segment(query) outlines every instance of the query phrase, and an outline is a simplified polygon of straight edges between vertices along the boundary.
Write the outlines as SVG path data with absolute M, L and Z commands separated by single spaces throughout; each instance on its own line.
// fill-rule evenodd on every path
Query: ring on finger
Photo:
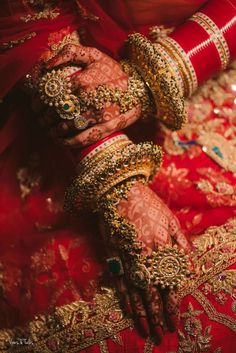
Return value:
M 88 121 L 84 116 L 80 115 L 78 116 L 76 116 L 73 120 L 74 127 L 78 130 L 85 130 L 88 126 Z

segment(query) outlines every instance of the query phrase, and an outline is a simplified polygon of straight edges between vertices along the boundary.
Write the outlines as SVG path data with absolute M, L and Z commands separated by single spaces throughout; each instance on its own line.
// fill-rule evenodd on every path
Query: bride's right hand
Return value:
M 126 91 L 128 87 L 128 76 L 122 69 L 121 65 L 116 61 L 104 53 L 95 48 L 89 47 L 85 47 L 81 45 L 70 44 L 65 46 L 61 52 L 54 58 L 48 62 L 47 69 L 50 70 L 68 66 L 69 65 L 75 65 L 83 68 L 71 77 L 73 85 L 73 93 L 75 94 L 78 89 L 88 92 L 95 91 L 98 86 L 101 85 L 114 89 L 118 89 L 122 91 Z M 96 117 L 92 111 L 84 111 L 83 115 L 88 121 L 89 127 L 82 132 L 75 129 L 72 121 L 60 120 L 50 108 L 40 120 L 41 124 L 45 127 L 49 129 L 51 137 L 62 145 L 74 147 L 75 148 L 87 146 L 109 135 L 114 132 L 121 130 L 134 123 L 140 116 L 142 108 L 138 105 L 133 107 L 125 113 L 121 113 L 118 104 L 110 102 L 106 102 L 104 108 L 102 108 Z

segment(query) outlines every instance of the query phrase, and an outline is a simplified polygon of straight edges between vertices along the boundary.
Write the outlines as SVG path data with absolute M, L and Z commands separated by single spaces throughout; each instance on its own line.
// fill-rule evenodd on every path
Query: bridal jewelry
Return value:
M 73 120 L 75 128 L 79 130 L 84 130 L 88 125 L 86 118 L 81 115 L 81 108 L 79 99 L 74 95 L 73 95 L 71 90 L 72 84 L 69 77 L 61 70 L 53 70 L 47 73 L 40 79 L 38 84 L 39 88 L 40 97 L 44 104 L 55 108 L 61 119 L 68 120 Z

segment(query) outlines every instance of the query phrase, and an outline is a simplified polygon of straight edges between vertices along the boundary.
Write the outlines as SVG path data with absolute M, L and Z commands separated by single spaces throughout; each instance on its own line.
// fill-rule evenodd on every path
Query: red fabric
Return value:
M 5 109 L 5 104 L 1 108 L 1 119 L 11 118 L 1 131 L 0 142 L 1 155 L 0 160 L 0 228 L 1 232 L 0 265 L 3 294 L 0 300 L 0 328 L 10 328 L 26 323 L 38 314 L 52 311 L 55 306 L 59 306 L 80 299 L 90 301 L 102 285 L 110 285 L 110 279 L 105 276 L 104 256 L 98 232 L 98 225 L 94 217 L 86 214 L 73 217 L 63 213 L 63 200 L 64 190 L 72 178 L 74 167 L 71 155 L 67 150 L 53 144 L 39 127 L 26 99 L 17 90 L 7 98 L 11 103 L 11 109 Z M 74 1 L 59 2 L 59 7 L 63 3 L 61 16 L 49 22 L 46 20 L 24 23 L 18 17 L 28 11 L 22 4 L 18 15 L 14 6 L 19 1 L 2 1 L 0 11 L 1 15 L 0 32 L 1 43 L 21 37 L 35 30 L 38 35 L 24 44 L 8 50 L 1 50 L 0 63 L 1 78 L 0 91 L 3 97 L 22 78 L 48 47 L 47 40 L 49 33 L 66 28 L 68 33 L 78 26 L 77 21 L 87 29 L 85 44 L 95 45 L 116 57 L 118 51 L 134 23 L 130 26 L 124 11 L 124 3 L 119 0 L 113 2 L 118 14 L 119 8 L 123 22 L 115 21 L 118 15 L 111 16 L 110 10 L 106 12 L 106 1 L 80 0 L 87 10 L 100 18 L 99 22 L 85 21 L 79 17 Z M 209 203 L 207 194 L 196 188 L 198 178 L 197 169 L 204 169 L 206 174 L 214 173 L 215 180 L 226 182 L 231 185 L 235 184 L 235 175 L 224 171 L 200 150 L 196 157 L 187 154 L 174 156 L 167 153 L 162 168 L 153 183 L 153 188 L 166 202 L 179 218 L 183 228 L 188 235 L 198 234 L 211 225 L 220 225 L 235 214 L 235 205 L 228 194 L 222 202 L 214 198 L 215 205 Z M 127 330 L 122 330 L 123 346 L 115 343 L 112 339 L 108 339 L 108 346 L 111 352 L 141 353 L 144 349 L 144 341 L 135 330 Z M 214 343 L 209 352 L 214 352 L 218 347 L 216 339 L 221 340 L 219 344 L 224 345 L 223 353 L 231 353 L 235 343 L 235 338 L 227 327 L 220 333 L 220 326 L 211 322 Z M 137 141 L 144 139 L 152 139 L 151 135 L 157 131 L 157 126 L 151 123 L 144 126 L 137 124 L 126 132 Z M 177 334 L 167 334 L 161 346 L 154 348 L 153 353 L 164 353 L 177 351 Z M 183 312 L 190 300 L 197 308 L 201 308 L 190 295 L 183 303 Z M 87 353 L 100 352 L 100 348 L 95 345 L 83 351 Z M 160 145 L 164 137 L 157 135 L 153 140 Z M 147 28 L 145 24 L 137 26 L 145 33 Z M 203 321 L 204 329 L 209 323 L 206 316 Z M 206 121 L 216 119 L 213 113 Z M 226 337 L 230 337 L 224 344 L 221 339 Z M 232 108 L 234 103 L 230 101 L 227 106 Z M 227 118 L 221 126 L 227 127 Z M 209 104 L 206 98 L 201 105 Z M 22 196 L 28 187 L 28 195 Z

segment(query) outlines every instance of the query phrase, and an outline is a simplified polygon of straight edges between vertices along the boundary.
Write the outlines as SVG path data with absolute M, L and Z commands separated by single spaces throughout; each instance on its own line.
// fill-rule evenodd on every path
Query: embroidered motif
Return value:
M 192 294 L 195 299 L 200 303 L 204 310 L 210 320 L 217 322 L 227 327 L 236 333 L 236 320 L 228 315 L 223 314 L 217 311 L 215 307 L 212 304 L 200 290 L 195 290 Z
M 219 304 L 223 305 L 227 302 L 230 297 L 235 300 L 236 298 L 236 270 L 232 269 L 229 270 L 226 270 L 217 275 L 211 279 L 203 285 L 202 290 L 205 295 L 211 294 L 215 297 L 214 298 Z M 234 305 L 232 302 L 232 311 L 234 314 Z
M 38 161 L 37 157 L 32 155 L 30 158 L 29 165 L 25 167 L 20 168 L 17 172 L 16 176 L 19 183 L 19 185 L 21 193 L 21 197 L 24 201 L 25 200 L 27 196 L 31 193 L 34 188 L 39 187 L 41 180 L 41 176 L 38 170 Z
M 36 36 L 36 32 L 32 32 L 30 33 L 25 36 L 18 39 L 7 42 L 2 44 L 3 47 L 6 48 L 12 48 L 20 44 L 22 44 Z
M 77 45 L 81 42 L 79 42 L 79 37 L 77 33 L 78 32 L 74 32 L 64 35 L 65 30 L 62 30 L 62 31 L 51 33 L 48 39 L 48 44 L 51 51 L 51 52 L 44 61 L 46 62 L 50 60 L 54 57 L 62 50 L 65 45 L 69 44 L 73 44 Z
M 236 166 L 235 160 L 232 161 L 232 155 L 236 153 L 236 144 L 235 146 L 236 135 L 235 112 L 234 105 L 236 101 L 236 62 L 233 62 L 228 70 L 222 73 L 215 79 L 207 81 L 186 103 L 188 114 L 188 123 L 179 132 L 172 132 L 166 128 L 162 127 L 164 134 L 164 149 L 171 155 L 178 155 L 185 154 L 191 159 L 197 157 L 202 153 L 206 153 L 221 167 L 234 173 Z
M 189 281 L 187 286 L 183 287 L 180 292 L 181 297 L 191 293 L 202 284 L 207 282 L 227 269 L 227 267 L 234 263 L 236 258 L 236 218 L 229 220 L 226 224 L 219 227 L 215 226 L 208 228 L 204 234 L 198 236 L 193 242 L 194 250 L 192 254 L 192 258 L 196 271 L 196 275 Z
M 149 32 L 149 36 L 151 37 L 152 41 L 157 42 L 159 38 L 165 37 L 171 33 L 172 33 L 175 28 L 173 27 L 166 27 L 162 25 L 158 26 L 154 26 L 150 27 Z
M 180 292 L 180 296 L 182 297 L 188 294 L 193 296 L 201 305 L 209 319 L 217 322 L 236 332 L 236 322 L 234 318 L 219 311 L 219 305 L 214 306 L 214 300 L 206 298 L 208 294 L 216 294 L 215 300 L 221 304 L 226 302 L 235 298 L 236 278 L 234 269 L 228 269 L 231 265 L 235 263 L 236 257 L 236 218 L 230 220 L 224 225 L 219 227 L 215 226 L 208 228 L 204 234 L 197 237 L 193 243 L 194 247 L 194 251 L 192 255 L 192 259 L 196 270 L 196 273 L 188 283 L 188 286 L 183 287 Z
M 220 173 L 211 168 L 198 168 L 197 173 L 204 177 L 195 182 L 196 186 L 205 194 L 208 202 L 212 207 L 218 207 L 223 205 L 227 206 L 231 206 L 231 207 L 236 205 L 236 185 L 231 185 L 232 182 L 223 175 L 222 170 Z
M 60 350 L 60 351 L 73 353 L 77 352 L 116 334 L 125 328 L 133 326 L 132 321 L 124 316 L 119 306 L 119 302 L 113 290 L 108 288 L 103 288 L 101 294 L 96 294 L 93 302 L 89 303 L 80 300 L 64 306 L 54 309 L 54 314 L 44 316 L 39 314 L 25 329 L 17 328 L 13 330 L 4 330 L 0 331 L 0 349 L 5 350 L 11 349 L 10 342 L 13 340 L 17 341 L 18 339 L 23 337 L 32 342 L 34 349 L 34 353 L 51 352 Z M 32 347 L 25 345 L 20 347 L 16 347 L 15 352 L 32 352 Z
M 20 19 L 26 23 L 27 23 L 31 21 L 36 21 L 44 19 L 54 19 L 59 16 L 60 13 L 58 8 L 50 9 L 52 8 L 46 8 L 44 10 L 34 14 L 29 14 L 20 18 Z
M 202 146 L 202 150 L 211 158 L 218 164 L 227 171 L 231 171 L 232 173 L 236 173 L 236 158 L 235 160 L 236 152 L 236 147 L 233 141 L 228 140 L 219 134 L 213 132 L 209 132 L 203 134 L 195 141 Z
M 211 326 L 206 326 L 208 327 L 203 328 L 201 320 L 197 317 L 204 312 L 200 310 L 194 310 L 193 305 L 189 303 L 187 311 L 181 315 L 181 319 L 185 319 L 184 327 L 184 331 L 178 330 L 179 340 L 179 346 L 178 353 L 195 352 L 199 353 L 206 352 L 211 349 L 211 342 L 212 338 L 211 333 Z M 220 353 L 222 349 L 218 348 L 214 353 Z
M 98 19 L 100 18 L 91 13 L 82 5 L 81 5 L 79 0 L 76 0 L 76 3 L 78 7 L 78 11 L 81 17 L 86 20 L 96 21 L 100 20 Z

